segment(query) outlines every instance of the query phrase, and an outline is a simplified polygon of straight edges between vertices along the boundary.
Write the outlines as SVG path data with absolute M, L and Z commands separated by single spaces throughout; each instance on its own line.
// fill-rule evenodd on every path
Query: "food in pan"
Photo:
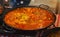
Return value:
M 4 20 L 3 18 L 4 21 L 7 25 L 16 29 L 29 30 L 34 30 L 44 28 L 52 24 L 50 23 L 53 23 L 54 19 L 54 17 L 52 13 L 47 10 L 41 8 L 33 7 L 21 7 L 23 8 L 18 8 L 9 12 L 5 15 Z

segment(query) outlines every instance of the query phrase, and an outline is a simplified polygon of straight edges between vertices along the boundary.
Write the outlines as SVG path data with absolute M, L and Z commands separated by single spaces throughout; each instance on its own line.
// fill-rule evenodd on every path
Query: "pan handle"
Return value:
M 53 24 L 49 26 L 48 25 L 47 29 L 51 29 L 56 28 L 54 24 Z
M 49 9 L 49 6 L 47 5 L 42 4 L 38 6 L 45 9 Z

